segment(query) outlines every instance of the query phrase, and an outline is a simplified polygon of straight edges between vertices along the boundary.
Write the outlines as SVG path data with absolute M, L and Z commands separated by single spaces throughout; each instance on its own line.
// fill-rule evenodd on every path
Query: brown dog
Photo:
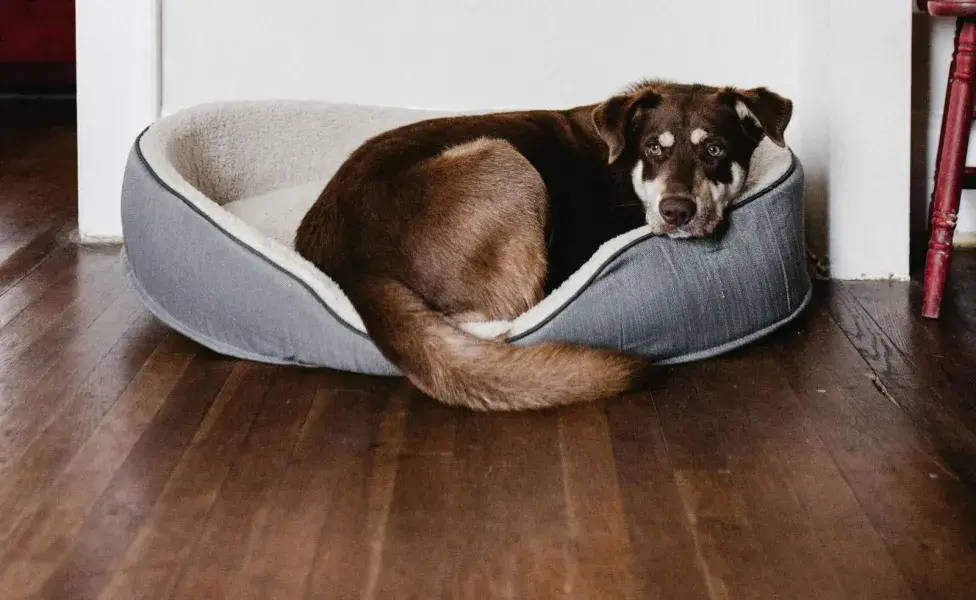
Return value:
M 344 288 L 378 348 L 419 390 L 444 403 L 485 410 L 536 408 L 613 396 L 636 387 L 649 371 L 645 360 L 605 350 L 553 343 L 522 347 L 474 337 L 455 326 L 462 321 L 512 319 L 531 307 L 582 265 L 604 241 L 647 223 L 655 233 L 679 237 L 710 235 L 723 220 L 726 207 L 743 188 L 752 153 L 764 135 L 780 145 L 792 114 L 792 102 L 764 88 L 747 90 L 647 81 L 601 103 L 563 110 L 515 112 L 425 120 L 377 135 L 355 150 L 339 169 L 300 224 L 295 249 Z

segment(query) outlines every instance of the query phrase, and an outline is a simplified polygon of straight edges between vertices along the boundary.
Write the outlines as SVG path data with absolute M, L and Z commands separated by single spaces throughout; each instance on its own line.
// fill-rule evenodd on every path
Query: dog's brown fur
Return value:
M 644 133 L 636 126 L 637 110 L 664 84 L 646 83 L 601 104 L 558 111 L 527 111 L 428 120 L 385 132 L 363 143 L 342 165 L 303 220 L 296 235 L 295 249 L 341 285 L 363 318 L 367 331 L 382 353 L 419 389 L 441 402 L 485 410 L 528 409 L 597 399 L 623 393 L 643 381 L 649 370 L 644 360 L 615 352 L 552 342 L 523 347 L 475 337 L 456 327 L 462 321 L 512 319 L 539 301 L 588 259 L 603 242 L 645 223 L 645 205 L 637 196 L 629 167 L 614 164 Z M 697 92 L 718 93 L 709 87 Z

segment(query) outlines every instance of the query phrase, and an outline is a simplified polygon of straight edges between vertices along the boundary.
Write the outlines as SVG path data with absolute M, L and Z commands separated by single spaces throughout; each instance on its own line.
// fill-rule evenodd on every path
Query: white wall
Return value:
M 915 32 L 913 44 L 913 70 L 914 88 L 912 114 L 916 156 L 913 172 L 912 201 L 912 228 L 916 235 L 924 235 L 927 208 L 934 185 L 934 169 L 939 137 L 945 92 L 952 50 L 955 24 L 953 19 L 930 17 L 918 14 L 915 18 Z M 976 244 L 976 190 L 964 190 L 955 237 L 956 242 L 968 245 Z M 969 146 L 967 165 L 976 165 L 976 135 Z
M 811 61 L 819 74 L 803 100 L 822 115 L 814 121 L 814 127 L 825 128 L 827 164 L 827 236 L 831 276 L 838 279 L 867 279 L 886 278 L 907 279 L 909 267 L 911 120 L 911 53 L 912 11 L 909 2 L 886 0 L 820 0 L 805 3 L 809 12 L 801 22 L 800 31 L 804 37 L 814 36 L 804 54 L 813 54 Z M 808 76 L 805 68 L 799 68 L 796 75 L 802 79 Z
M 129 150 L 139 132 L 158 117 L 160 104 L 159 79 L 159 6 L 156 0 L 83 0 L 76 3 L 76 26 L 78 143 L 78 227 L 81 238 L 87 241 L 117 240 L 122 232 L 119 208 L 122 177 Z
M 557 106 L 593 100 L 636 78 L 650 75 L 770 85 L 787 94 L 794 94 L 795 27 L 770 27 L 770 23 L 794 23 L 795 3 L 778 0 L 687 0 L 676 2 L 625 0 L 583 0 L 416 0 L 412 2 L 279 0 L 271 10 L 267 0 L 165 0 L 163 15 L 163 105 L 165 111 L 215 98 L 305 97 L 428 108 L 468 109 L 525 106 Z
M 822 256 L 828 253 L 833 275 L 839 278 L 907 277 L 910 48 L 910 10 L 908 4 L 879 0 L 809 2 L 804 0 L 605 0 L 603 4 L 581 0 L 417 0 L 413 2 L 318 0 L 162 0 L 162 114 L 204 101 L 275 97 L 312 98 L 415 107 L 461 109 L 565 106 L 599 99 L 637 78 L 651 76 L 748 86 L 766 85 L 796 101 L 796 112 L 786 137 L 806 168 L 811 250 Z M 103 198 L 97 227 L 117 231 L 117 198 Z M 155 0 L 102 0 L 102 4 L 150 5 Z M 885 144 L 874 143 L 880 130 L 885 131 Z

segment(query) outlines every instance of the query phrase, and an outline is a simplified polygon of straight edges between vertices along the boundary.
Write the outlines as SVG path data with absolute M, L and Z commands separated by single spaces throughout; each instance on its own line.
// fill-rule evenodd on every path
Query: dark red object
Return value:
M 0 62 L 11 63 L 28 63 L 73 62 L 75 58 L 75 0 L 0 0 Z
M 956 225 L 962 189 L 976 189 L 976 168 L 967 168 L 965 163 L 974 115 L 973 100 L 976 69 L 976 2 L 933 1 L 927 4 L 931 15 L 957 17 L 957 25 L 936 161 L 935 184 L 930 211 L 930 236 L 925 264 L 922 315 L 927 318 L 938 318 L 945 285 L 951 261 L 952 238 Z
M 73 90 L 75 79 L 75 0 L 0 0 L 0 92 L 26 93 L 67 92 Z
M 976 17 L 976 1 L 956 0 L 943 0 L 941 1 L 929 1 L 927 4 L 928 12 L 934 16 L 963 17 Z

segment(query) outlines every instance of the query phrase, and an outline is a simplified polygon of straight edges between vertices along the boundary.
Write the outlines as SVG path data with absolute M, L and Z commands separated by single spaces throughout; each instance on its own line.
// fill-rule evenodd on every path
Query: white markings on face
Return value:
M 643 202 L 647 203 L 649 201 L 644 197 L 643 178 L 643 161 L 638 161 L 632 171 L 632 182 L 635 192 Z
M 701 142 L 708 137 L 708 134 L 704 129 L 698 128 L 693 130 L 690 136 L 691 143 L 698 146 Z
M 732 195 L 738 195 L 743 189 L 745 181 L 745 170 L 738 162 L 732 162 L 731 165 L 732 181 L 731 185 L 732 189 Z
M 759 120 L 743 101 L 740 100 L 736 102 L 735 109 L 740 119 L 744 120 L 748 118 L 752 120 L 756 125 L 761 127 L 761 124 Z
M 709 187 L 712 197 L 713 202 L 717 204 L 721 203 L 725 195 L 728 186 L 724 183 L 719 182 L 719 183 L 709 181 L 708 183 Z
M 643 176 L 643 170 L 644 166 L 642 161 L 639 160 L 632 171 L 632 183 L 636 194 L 644 204 L 646 212 L 650 214 L 657 214 L 661 193 L 661 176 L 653 180 L 645 180 Z
M 730 167 L 732 178 L 731 183 L 722 183 L 710 182 L 708 183 L 713 202 L 718 205 L 724 206 L 730 200 L 738 195 L 742 190 L 745 178 L 745 172 L 742 166 L 735 162 L 732 162 Z
M 674 136 L 670 131 L 665 131 L 658 136 L 658 141 L 661 146 L 665 148 L 669 148 L 674 145 L 675 140 Z

